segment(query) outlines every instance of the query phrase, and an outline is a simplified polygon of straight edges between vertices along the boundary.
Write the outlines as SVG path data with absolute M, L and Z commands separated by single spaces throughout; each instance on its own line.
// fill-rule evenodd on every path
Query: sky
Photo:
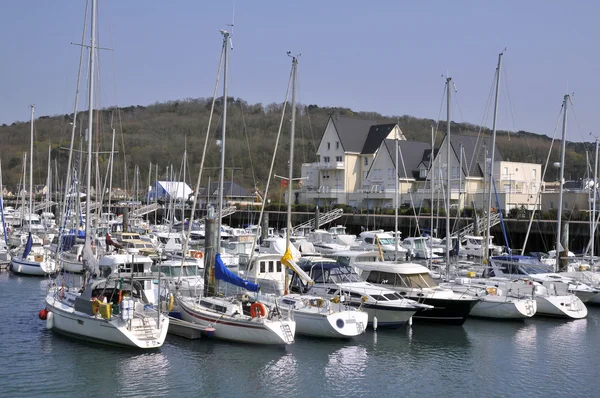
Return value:
M 298 103 L 325 106 L 343 106 L 358 111 L 374 111 L 386 115 L 405 115 L 446 120 L 445 106 L 441 109 L 446 74 L 453 78 L 452 120 L 492 126 L 490 97 L 499 53 L 504 49 L 497 128 L 514 131 L 523 130 L 553 136 L 557 126 L 564 94 L 571 94 L 574 106 L 569 105 L 567 139 L 571 141 L 593 141 L 592 135 L 599 135 L 597 118 L 600 60 L 598 49 L 600 2 L 592 0 L 573 1 L 537 0 L 472 1 L 332 0 L 281 1 L 99 0 L 98 22 L 99 46 L 112 50 L 100 50 L 99 107 L 142 105 L 187 98 L 212 97 L 222 43 L 221 29 L 233 30 L 228 25 L 234 23 L 228 94 L 255 103 L 283 102 L 291 66 L 287 51 L 299 54 Z M 29 104 L 36 104 L 36 116 L 73 113 L 80 48 L 70 43 L 81 43 L 86 0 L 23 0 L 0 2 L 0 123 L 29 120 Z M 85 109 L 87 64 L 83 71 L 81 109 Z

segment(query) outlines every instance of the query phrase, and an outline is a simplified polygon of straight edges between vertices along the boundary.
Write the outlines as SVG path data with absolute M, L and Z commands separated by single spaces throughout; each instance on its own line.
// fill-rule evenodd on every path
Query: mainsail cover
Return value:
M 219 253 L 216 254 L 215 269 L 215 278 L 245 289 L 254 292 L 258 292 L 260 286 L 247 280 L 246 280 L 231 272 L 224 264 Z
M 294 261 L 290 248 L 288 246 L 285 253 L 281 259 L 281 263 L 293 270 L 297 274 L 305 281 L 310 284 L 314 284 L 314 282 L 307 273 L 300 268 Z
M 30 254 L 32 247 L 32 237 L 31 232 L 29 232 L 28 237 L 28 238 L 22 257 L 22 259 L 26 259 L 29 254 Z

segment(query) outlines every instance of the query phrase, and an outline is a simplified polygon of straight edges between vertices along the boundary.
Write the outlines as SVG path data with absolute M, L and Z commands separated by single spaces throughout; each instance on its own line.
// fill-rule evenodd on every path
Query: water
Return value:
M 106 397 L 121 396 L 185 397 L 198 396 L 223 397 L 367 397 L 388 396 L 418 397 L 591 396 L 597 396 L 599 384 L 596 380 L 600 353 L 600 308 L 591 307 L 587 319 L 572 321 L 538 318 L 522 322 L 497 322 L 469 319 L 462 327 L 421 325 L 394 331 L 380 330 L 375 333 L 370 331 L 354 341 L 329 341 L 298 337 L 295 344 L 287 347 L 259 347 L 207 340 L 191 340 L 170 336 L 159 351 L 146 352 L 81 342 L 48 331 L 36 315 L 42 307 L 47 282 L 40 278 L 14 276 L 3 270 L 0 274 L 0 313 L 1 317 L 0 360 L 3 375 L 0 379 L 0 396 L 13 397 L 48 396 Z

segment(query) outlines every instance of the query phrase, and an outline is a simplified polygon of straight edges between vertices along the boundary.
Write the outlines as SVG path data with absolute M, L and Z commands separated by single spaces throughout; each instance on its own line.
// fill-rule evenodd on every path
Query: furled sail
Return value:
M 224 264 L 219 253 L 216 254 L 215 269 L 215 278 L 229 283 L 253 292 L 257 292 L 259 289 L 259 285 L 246 280 L 231 272 Z

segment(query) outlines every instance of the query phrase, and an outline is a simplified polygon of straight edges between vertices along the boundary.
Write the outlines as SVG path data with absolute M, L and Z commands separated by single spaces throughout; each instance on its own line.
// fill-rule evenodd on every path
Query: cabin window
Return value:
M 265 273 L 266 271 L 266 266 L 264 261 L 261 261 L 260 264 L 260 273 Z
M 370 238 L 368 237 L 364 239 L 366 243 L 371 244 L 373 244 L 373 238 Z
M 277 261 L 277 272 L 282 272 L 282 265 L 280 261 Z
M 384 272 L 380 271 L 371 271 L 369 275 L 366 280 L 368 282 L 376 284 L 380 284 L 395 285 L 395 276 L 397 276 L 393 273 Z
M 269 271 L 270 273 L 274 272 L 274 261 L 269 261 Z

